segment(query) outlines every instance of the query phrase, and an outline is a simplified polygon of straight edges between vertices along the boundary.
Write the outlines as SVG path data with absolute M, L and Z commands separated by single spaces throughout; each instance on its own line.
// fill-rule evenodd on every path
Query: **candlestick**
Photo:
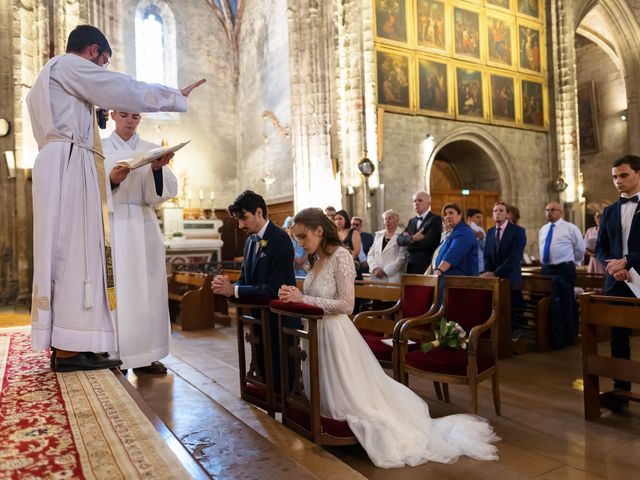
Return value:
M 204 199 L 204 193 L 202 189 L 199 192 L 199 199 L 202 200 Z

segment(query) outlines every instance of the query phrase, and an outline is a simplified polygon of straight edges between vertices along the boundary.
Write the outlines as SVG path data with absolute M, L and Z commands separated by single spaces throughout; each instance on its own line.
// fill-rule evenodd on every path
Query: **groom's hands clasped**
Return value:
M 298 288 L 294 286 L 282 285 L 278 292 L 278 299 L 286 303 L 302 303 L 302 294 Z

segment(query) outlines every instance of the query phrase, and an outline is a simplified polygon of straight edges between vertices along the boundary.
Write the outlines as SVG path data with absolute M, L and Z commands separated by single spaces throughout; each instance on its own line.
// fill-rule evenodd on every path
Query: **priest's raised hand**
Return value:
M 188 97 L 189 95 L 193 90 L 201 85 L 206 82 L 206 79 L 201 79 L 188 86 L 181 89 L 180 90 L 183 96 Z

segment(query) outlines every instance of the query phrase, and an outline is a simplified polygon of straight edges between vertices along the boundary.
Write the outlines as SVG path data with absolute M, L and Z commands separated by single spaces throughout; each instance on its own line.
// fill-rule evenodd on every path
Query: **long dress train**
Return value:
M 374 464 L 382 468 L 413 466 L 429 461 L 455 463 L 461 454 L 480 460 L 497 460 L 497 448 L 491 443 L 499 440 L 486 419 L 473 415 L 459 414 L 431 420 L 427 404 L 410 389 L 390 378 L 384 371 L 347 314 L 353 310 L 355 270 L 350 253 L 341 246 L 331 255 L 319 261 L 305 278 L 303 302 L 317 306 L 325 310 L 325 316 L 318 323 L 318 335 L 320 364 L 319 379 L 321 394 L 321 412 L 323 416 L 346 421 Z

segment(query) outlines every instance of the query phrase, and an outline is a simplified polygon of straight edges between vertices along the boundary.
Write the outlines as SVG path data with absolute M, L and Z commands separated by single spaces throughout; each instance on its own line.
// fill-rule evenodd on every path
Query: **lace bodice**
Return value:
M 353 259 L 349 251 L 342 247 L 338 247 L 332 255 L 324 258 L 314 265 L 305 279 L 304 284 L 304 293 L 302 302 L 314 305 L 323 309 L 326 314 L 351 314 L 354 307 L 354 282 L 356 274 Z

